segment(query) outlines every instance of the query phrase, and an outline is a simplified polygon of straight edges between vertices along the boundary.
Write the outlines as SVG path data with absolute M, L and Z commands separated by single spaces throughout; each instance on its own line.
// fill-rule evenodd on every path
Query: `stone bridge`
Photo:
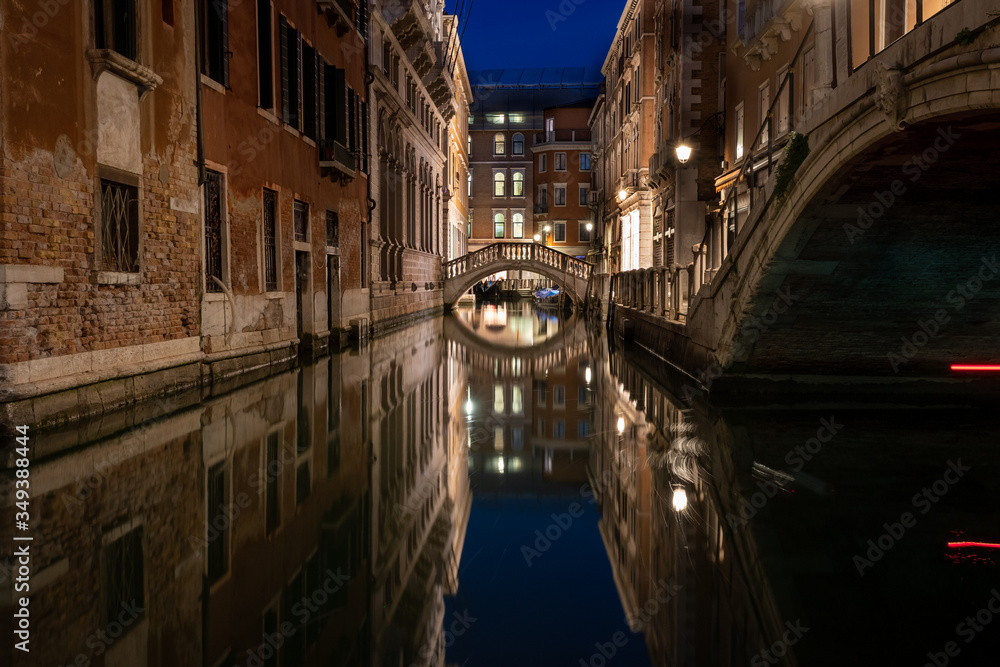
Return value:
M 477 282 L 494 273 L 510 270 L 519 270 L 533 272 L 550 278 L 566 291 L 576 305 L 582 306 L 586 299 L 593 267 L 590 263 L 537 243 L 498 242 L 450 261 L 444 264 L 445 285 L 444 290 L 444 304 L 450 307 Z
M 836 392 L 836 386 L 867 386 L 872 393 L 887 391 L 967 390 L 970 395 L 993 384 L 951 371 L 950 364 L 1000 363 L 1000 157 L 1000 39 L 995 0 L 961 0 L 916 27 L 852 72 L 838 65 L 837 82 L 798 130 L 808 137 L 810 155 L 799 165 L 786 198 L 775 197 L 776 173 L 743 173 L 746 185 L 736 196 L 750 207 L 725 258 L 712 268 L 702 259 L 674 274 L 653 269 L 614 277 L 618 318 L 631 316 L 637 341 L 722 393 L 754 387 L 783 392 L 796 386 Z

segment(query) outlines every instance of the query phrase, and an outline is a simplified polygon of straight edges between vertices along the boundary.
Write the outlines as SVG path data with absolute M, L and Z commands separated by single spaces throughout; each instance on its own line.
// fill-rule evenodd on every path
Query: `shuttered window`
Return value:
M 230 85 L 229 72 L 229 45 L 228 26 L 229 4 L 228 0 L 201 0 L 199 4 L 200 14 L 200 27 L 199 42 L 201 53 L 201 64 L 202 74 L 227 87 Z
M 273 76 L 273 51 L 271 11 L 270 0 L 257 0 L 258 71 L 259 85 L 259 106 L 264 109 L 272 109 L 274 105 Z

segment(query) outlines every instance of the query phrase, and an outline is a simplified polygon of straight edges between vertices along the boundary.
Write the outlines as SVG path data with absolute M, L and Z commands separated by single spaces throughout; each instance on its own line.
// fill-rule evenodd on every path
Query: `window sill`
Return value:
M 139 96 L 140 100 L 164 81 L 151 69 L 111 49 L 89 49 L 86 54 L 91 66 L 93 79 L 96 81 L 104 71 L 109 71 L 134 84 L 139 88 Z
M 328 244 L 326 247 L 328 255 L 335 255 L 340 256 L 340 250 L 339 246 L 332 246 Z
M 96 272 L 96 283 L 107 285 L 141 285 L 141 273 L 136 273 L 101 271 Z
M 264 118 L 273 124 L 277 125 L 280 122 L 277 116 L 272 112 L 270 110 L 259 107 L 257 109 L 257 114 Z
M 223 95 L 227 94 L 226 93 L 226 89 L 224 85 L 216 81 L 207 75 L 201 73 L 200 80 L 202 84 L 216 91 Z
M 313 148 L 317 147 L 316 141 L 305 135 L 302 135 L 301 138 L 304 142 Z
M 299 131 L 288 124 L 284 124 L 284 130 L 289 133 L 296 137 L 300 137 L 301 135 Z

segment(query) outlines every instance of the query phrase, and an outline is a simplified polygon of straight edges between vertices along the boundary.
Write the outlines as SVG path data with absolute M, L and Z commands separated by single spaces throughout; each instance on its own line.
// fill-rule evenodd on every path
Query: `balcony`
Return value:
M 804 13 L 797 0 L 759 0 L 748 4 L 741 38 L 733 44 L 737 53 L 742 46 L 742 58 L 753 71 L 759 70 L 762 61 L 768 61 L 777 54 L 782 43 L 790 41 L 793 33 L 803 29 Z
M 343 37 L 348 31 L 354 27 L 356 23 L 355 19 L 356 13 L 359 9 L 356 3 L 351 0 L 317 0 L 317 6 L 320 12 L 326 16 L 328 25 L 334 28 L 338 36 Z
M 321 145 L 319 165 L 322 170 L 330 170 L 335 180 L 352 180 L 356 174 L 356 157 L 348 148 L 335 141 L 326 141 Z
M 534 134 L 533 145 L 541 145 L 551 143 L 564 143 L 581 142 L 590 143 L 592 139 L 591 129 L 587 128 L 582 129 L 560 129 Z
M 442 115 L 447 124 L 456 113 L 456 108 L 454 103 L 456 95 L 456 85 L 453 79 L 451 69 L 447 66 L 445 50 L 446 44 L 442 42 L 433 42 L 431 65 L 421 76 L 432 101 Z

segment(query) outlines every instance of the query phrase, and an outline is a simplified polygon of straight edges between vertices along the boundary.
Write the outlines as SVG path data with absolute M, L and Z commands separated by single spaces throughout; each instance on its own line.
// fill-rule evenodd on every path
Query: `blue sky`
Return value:
M 624 3 L 616 0 L 447 0 L 446 9 L 451 14 L 461 5 L 461 23 L 464 28 L 463 50 L 467 68 L 472 70 L 504 68 L 545 67 L 600 67 L 610 46 Z

